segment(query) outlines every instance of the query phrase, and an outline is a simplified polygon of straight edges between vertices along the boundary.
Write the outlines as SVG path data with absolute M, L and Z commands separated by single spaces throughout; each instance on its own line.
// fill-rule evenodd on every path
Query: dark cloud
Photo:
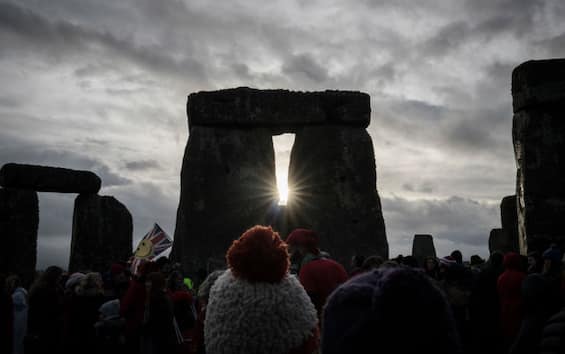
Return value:
M 138 45 L 133 38 L 119 37 L 110 32 L 87 28 L 65 21 L 51 21 L 29 9 L 10 3 L 0 3 L 0 36 L 4 44 L 4 55 L 10 55 L 8 49 L 14 49 L 13 55 L 20 55 L 22 48 L 30 54 L 39 51 L 54 61 L 64 60 L 67 55 L 82 56 L 89 53 L 96 53 L 102 57 L 112 58 L 116 66 L 115 58 L 135 64 L 152 71 L 170 75 L 174 77 L 190 75 L 201 78 L 205 76 L 204 67 L 199 61 L 189 55 L 178 57 L 169 56 L 159 45 Z M 90 70 L 82 70 L 79 75 L 93 73 L 92 66 Z
M 316 61 L 311 55 L 306 53 L 294 55 L 287 60 L 283 65 L 282 69 L 284 73 L 292 77 L 297 76 L 303 76 L 315 82 L 322 82 L 328 80 L 328 74 L 327 70 L 318 63 Z

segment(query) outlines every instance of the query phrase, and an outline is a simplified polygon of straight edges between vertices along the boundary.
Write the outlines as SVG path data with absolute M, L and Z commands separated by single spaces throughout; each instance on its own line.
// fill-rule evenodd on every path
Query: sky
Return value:
M 413 234 L 432 233 L 439 256 L 445 256 L 459 248 L 467 260 L 472 253 L 487 257 L 489 230 L 500 226 L 500 201 L 504 196 L 514 194 L 516 169 L 511 136 L 512 116 L 510 86 L 512 69 L 526 60 L 565 57 L 565 2 L 561 0 L 444 0 L 433 1 L 335 0 L 242 1 L 67 0 L 0 2 L 0 163 L 19 162 L 92 170 L 103 179 L 102 195 L 113 195 L 128 207 L 134 218 L 134 244 L 157 222 L 172 236 L 179 198 L 181 162 L 188 135 L 185 106 L 188 93 L 242 86 L 299 90 L 360 90 L 371 95 L 372 116 L 368 130 L 373 140 L 377 170 L 377 182 L 392 256 L 410 253 Z M 68 265 L 74 195 L 40 193 L 38 268 L 51 264 Z M 287 161 L 293 140 L 287 137 L 278 140 L 277 161 Z

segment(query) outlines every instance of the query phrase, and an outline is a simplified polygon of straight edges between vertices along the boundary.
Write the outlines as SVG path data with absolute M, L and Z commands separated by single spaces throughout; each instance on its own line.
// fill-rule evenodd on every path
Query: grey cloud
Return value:
M 328 80 L 328 74 L 327 70 L 318 63 L 311 55 L 306 53 L 294 55 L 287 60 L 284 64 L 282 68 L 283 72 L 288 75 L 295 76 L 302 76 L 302 75 L 315 82 L 323 82 Z
M 66 54 L 82 55 L 86 52 L 96 52 L 101 49 L 105 56 L 111 57 L 116 56 L 122 59 L 139 65 L 155 72 L 160 72 L 176 77 L 190 75 L 203 79 L 205 74 L 203 65 L 191 56 L 187 55 L 179 58 L 165 55 L 159 46 L 137 45 L 132 38 L 119 38 L 110 32 L 101 32 L 89 29 L 64 21 L 52 22 L 31 10 L 9 3 L 0 3 L 0 29 L 4 29 L 0 33 L 6 46 L 11 45 L 14 50 L 25 44 L 20 39 L 27 41 L 27 51 L 31 52 L 40 50 L 56 61 L 62 60 Z M 10 41 L 9 33 L 20 38 Z M 89 72 L 84 70 L 78 73 L 83 75 Z M 5 56 L 10 51 L 5 51 Z
M 565 31 L 562 34 L 536 42 L 536 45 L 541 48 L 548 52 L 551 57 L 565 57 Z
M 125 163 L 125 167 L 126 169 L 135 171 L 142 170 L 153 169 L 157 169 L 161 168 L 161 165 L 155 160 L 140 160 L 138 161 L 133 161 L 127 162 Z
M 483 249 L 483 254 L 488 253 L 488 236 L 491 229 L 500 226 L 499 205 L 489 205 L 470 199 L 454 196 L 444 200 L 408 200 L 400 197 L 390 198 L 382 198 L 383 212 L 387 229 L 388 241 L 395 247 L 404 248 L 403 243 L 410 242 L 413 235 L 420 233 L 431 233 L 437 242 L 441 240 L 448 240 L 455 245 L 451 247 L 464 248 L 468 247 Z M 442 249 L 440 253 L 448 254 L 449 249 Z

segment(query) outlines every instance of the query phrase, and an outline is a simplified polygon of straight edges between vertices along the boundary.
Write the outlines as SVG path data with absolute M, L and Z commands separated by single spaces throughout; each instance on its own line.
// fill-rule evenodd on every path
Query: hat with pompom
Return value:
M 317 325 L 317 313 L 310 299 L 296 277 L 289 275 L 288 271 L 290 263 L 286 245 L 271 227 L 255 226 L 242 234 L 239 239 L 234 240 L 226 255 L 226 259 L 229 267 L 214 283 L 210 291 L 204 327 L 206 351 L 212 353 L 287 353 L 299 347 L 311 337 Z

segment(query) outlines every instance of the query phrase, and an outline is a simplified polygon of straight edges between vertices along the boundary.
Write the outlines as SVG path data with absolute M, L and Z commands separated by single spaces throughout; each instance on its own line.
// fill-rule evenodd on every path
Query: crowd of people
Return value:
M 378 256 L 354 256 L 348 270 L 320 249 L 318 235 L 314 230 L 296 229 L 283 240 L 271 227 L 255 226 L 233 241 L 226 254 L 226 269 L 212 271 L 198 285 L 185 276 L 180 267 L 165 257 L 142 263 L 132 272 L 128 262 L 116 262 L 103 274 L 88 271 L 69 274 L 55 266 L 47 267 L 27 290 L 17 275 L 2 275 L 0 282 L 0 353 L 28 354 L 45 353 L 118 353 L 122 354 L 181 353 L 363 353 L 367 352 L 424 353 L 565 353 L 565 285 L 561 251 L 555 244 L 541 254 L 492 253 L 486 262 L 474 254 L 466 264 L 460 251 L 453 251 L 448 257 L 419 259 L 409 256 L 386 260 Z

